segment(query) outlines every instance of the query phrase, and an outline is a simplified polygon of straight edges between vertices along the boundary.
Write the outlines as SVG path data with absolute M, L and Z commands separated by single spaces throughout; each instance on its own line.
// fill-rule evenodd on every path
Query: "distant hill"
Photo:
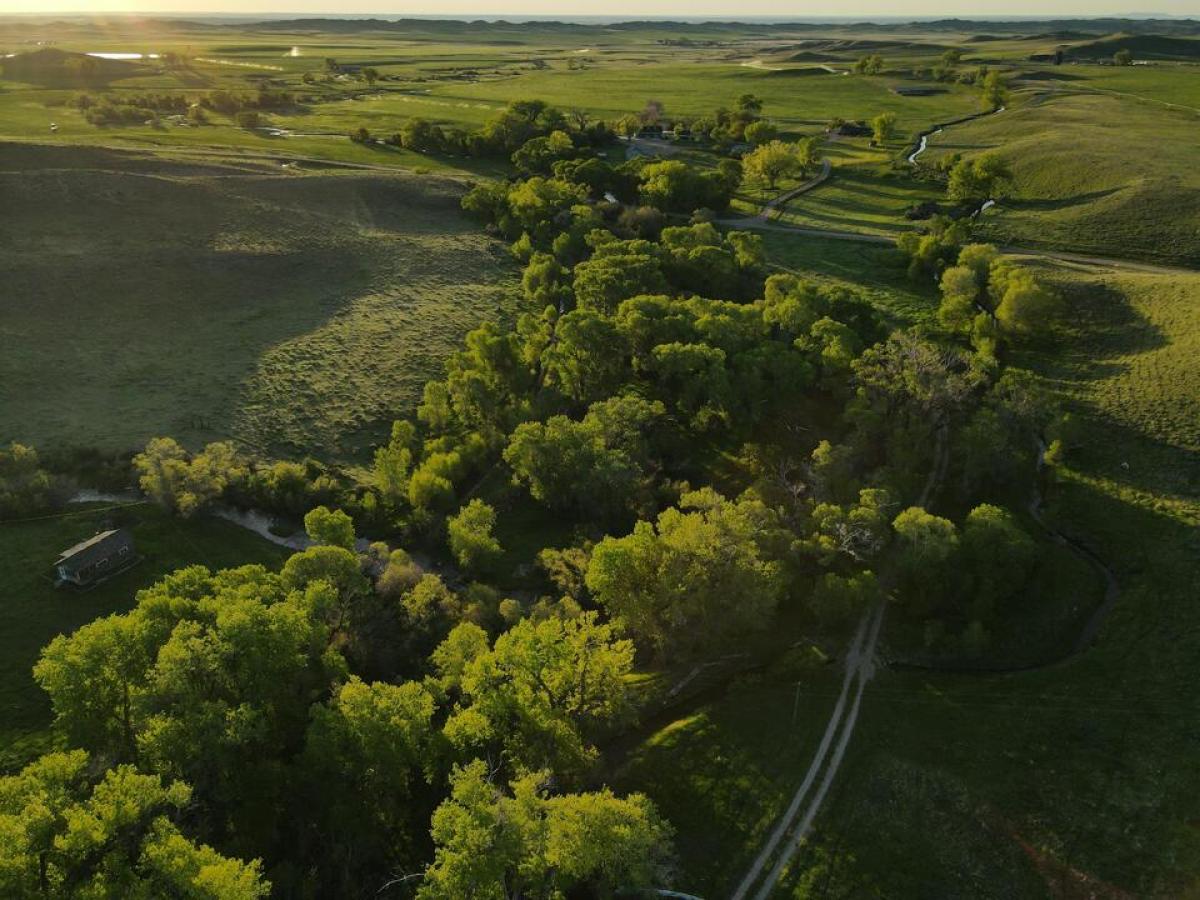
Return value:
M 50 87 L 95 87 L 117 80 L 144 74 L 146 70 L 144 66 L 125 61 L 104 59 L 53 48 L 45 48 L 18 55 L 3 60 L 2 69 L 5 79 Z
M 361 19 L 295 18 L 227 26 L 239 31 L 349 33 L 375 31 L 452 35 L 483 32 L 558 33 L 600 33 L 616 31 L 655 31 L 670 30 L 717 34 L 762 33 L 774 34 L 781 31 L 828 32 L 852 32 L 867 29 L 877 33 L 918 33 L 941 32 L 975 34 L 1044 36 L 1048 33 L 1069 32 L 1084 38 L 1118 32 L 1128 34 L 1200 34 L 1200 21 L 1193 19 L 1143 19 L 1109 18 L 1012 21 L 975 20 L 956 18 L 928 21 L 875 23 L 871 22 L 806 23 L 797 21 L 765 22 L 711 21 L 706 22 L 654 21 L 647 20 L 599 24 L 556 21 L 511 22 L 505 21 L 365 18 Z
M 1069 54 L 1074 57 L 1089 59 L 1107 59 L 1120 50 L 1128 50 L 1136 60 L 1193 60 L 1200 59 L 1200 39 L 1177 37 L 1158 34 L 1134 35 L 1120 34 L 1071 48 Z

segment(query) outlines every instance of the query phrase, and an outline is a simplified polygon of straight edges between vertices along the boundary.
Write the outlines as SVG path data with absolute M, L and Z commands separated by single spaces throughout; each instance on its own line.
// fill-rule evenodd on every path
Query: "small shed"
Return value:
M 82 586 L 90 585 L 136 562 L 134 543 L 131 533 L 125 529 L 115 529 L 102 532 L 63 551 L 55 563 L 55 569 L 59 582 Z

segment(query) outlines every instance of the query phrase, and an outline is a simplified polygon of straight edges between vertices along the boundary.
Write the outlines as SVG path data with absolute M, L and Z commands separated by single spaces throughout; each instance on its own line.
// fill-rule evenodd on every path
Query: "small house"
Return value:
M 59 582 L 82 586 L 90 585 L 132 564 L 136 559 L 132 535 L 125 528 L 102 532 L 63 551 L 54 565 Z

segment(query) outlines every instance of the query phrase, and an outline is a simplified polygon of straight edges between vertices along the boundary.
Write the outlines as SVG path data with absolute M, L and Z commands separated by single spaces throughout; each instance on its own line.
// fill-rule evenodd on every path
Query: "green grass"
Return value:
M 440 85 L 431 89 L 434 96 L 466 101 L 485 100 L 500 102 L 520 98 L 538 98 L 563 108 L 580 107 L 600 117 L 613 118 L 640 110 L 649 98 L 661 101 L 670 115 L 697 117 L 710 114 L 719 106 L 732 107 L 737 97 L 749 91 L 764 99 L 764 115 L 783 127 L 812 130 L 837 116 L 848 119 L 867 118 L 889 110 L 897 115 L 900 131 L 912 132 L 938 120 L 972 112 L 979 104 L 973 92 L 957 87 L 944 93 L 923 97 L 901 97 L 890 90 L 904 79 L 844 76 L 827 73 L 808 77 L 790 77 L 785 73 L 736 65 L 706 64 L 649 64 L 634 66 L 605 66 L 579 71 L 531 71 L 509 79 L 468 84 Z
M 997 115 L 955 127 L 931 139 L 924 163 L 954 151 L 968 155 L 993 150 L 1008 162 L 1013 172 L 1013 187 L 1000 205 L 983 216 L 983 235 L 998 242 L 1043 248 L 1054 248 L 1119 257 L 1134 257 L 1194 264 L 1200 261 L 1200 174 L 1195 165 L 1196 114 L 1113 96 L 1076 94 L 1058 96 L 1046 95 Z
M 774 268 L 825 281 L 832 286 L 849 288 L 871 302 L 894 322 L 903 324 L 930 323 L 934 321 L 938 299 L 935 282 L 916 282 L 907 277 L 907 259 L 893 246 L 767 230 L 762 233 L 769 264 Z
M 316 452 L 327 458 L 357 458 L 384 434 L 393 416 L 410 408 L 427 379 L 439 374 L 443 359 L 475 324 L 511 311 L 515 268 L 504 250 L 458 210 L 463 184 L 438 178 L 354 172 L 286 171 L 265 162 L 194 158 L 188 161 L 104 151 L 0 146 L 0 178 L 7 212 L 0 223 L 6 258 L 6 293 L 0 305 L 0 379 L 6 386 L 0 433 L 35 445 L 76 444 L 126 450 L 166 432 L 193 444 L 225 435 L 280 453 Z
M 99 617 L 132 608 L 136 592 L 177 568 L 199 563 L 213 569 L 256 563 L 277 567 L 288 553 L 237 526 L 218 519 L 177 520 L 146 503 L 118 508 L 92 505 L 64 515 L 30 521 L 0 523 L 0 771 L 9 771 L 51 744 L 49 702 L 30 674 L 41 648 L 57 635 L 70 632 Z M 131 528 L 141 563 L 88 591 L 54 588 L 51 569 L 58 552 L 105 528 L 118 525 Z

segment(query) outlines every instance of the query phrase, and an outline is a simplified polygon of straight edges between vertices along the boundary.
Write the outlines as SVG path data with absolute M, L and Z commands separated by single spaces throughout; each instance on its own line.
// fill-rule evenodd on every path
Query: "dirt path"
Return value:
M 1152 274 L 1195 274 L 1199 270 L 1186 267 L 1103 257 L 1011 245 L 1003 245 L 998 248 L 1003 254 L 1044 259 L 1090 267 L 1098 267 Z M 883 245 L 895 246 L 896 240 L 889 235 L 795 226 L 763 219 L 759 215 L 754 217 L 719 219 L 717 224 L 736 229 L 789 232 L 797 235 Z
M 827 158 L 822 160 L 821 169 L 817 174 L 804 183 L 786 192 L 779 194 L 766 202 L 755 218 L 763 222 L 768 222 L 772 213 L 780 209 L 793 199 L 811 190 L 821 184 L 829 178 L 832 166 L 830 160 Z
M 815 756 L 792 800 L 758 855 L 732 895 L 732 900 L 745 900 L 757 882 L 759 890 L 753 894 L 754 900 L 767 900 L 808 833 L 837 774 L 857 722 L 863 692 L 876 671 L 875 652 L 887 609 L 886 601 L 879 601 L 864 614 L 846 653 L 842 688 Z M 915 503 L 927 508 L 945 478 L 950 458 L 948 425 L 937 428 L 933 462 L 929 475 Z M 794 829 L 793 824 L 815 780 L 824 771 L 816 793 L 808 804 Z M 774 855 L 775 863 L 766 878 L 760 882 L 763 872 Z M 852 687 L 855 694 L 847 712 L 846 703 Z M 828 753 L 836 734 L 838 738 L 832 757 Z M 776 851 L 786 836 L 786 842 L 776 857 Z

